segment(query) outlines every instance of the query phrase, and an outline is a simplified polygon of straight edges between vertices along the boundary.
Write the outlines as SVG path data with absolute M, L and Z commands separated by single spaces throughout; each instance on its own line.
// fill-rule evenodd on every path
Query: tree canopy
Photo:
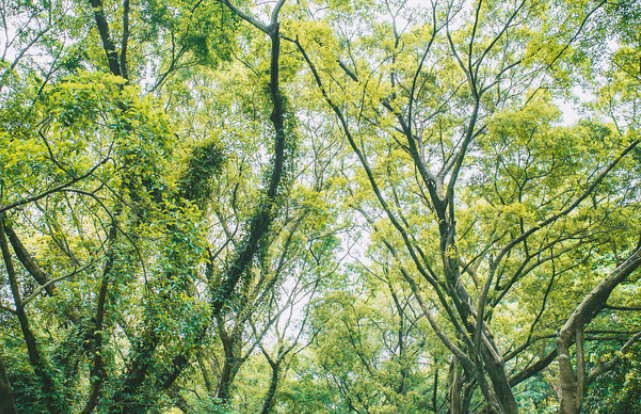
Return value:
M 229 0 L 112 1 L 0 0 L 0 251 L 0 414 L 351 413 L 542 413 L 629 413 L 641 411 L 641 145 L 641 2 L 634 0 L 382 0 L 273 1 Z

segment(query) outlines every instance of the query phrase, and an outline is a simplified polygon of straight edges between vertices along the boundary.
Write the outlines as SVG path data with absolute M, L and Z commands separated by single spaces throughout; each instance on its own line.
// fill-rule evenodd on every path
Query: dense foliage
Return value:
M 120 1 L 0 0 L 0 251 L 0 414 L 29 413 L 372 413 L 641 413 L 641 145 L 641 2 L 634 0 L 383 0 L 242 1 L 220 0 Z

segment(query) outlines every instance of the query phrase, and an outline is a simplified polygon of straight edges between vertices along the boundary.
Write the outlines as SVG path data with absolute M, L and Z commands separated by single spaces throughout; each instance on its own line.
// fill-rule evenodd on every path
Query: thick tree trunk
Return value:
M 0 414 L 16 414 L 16 411 L 11 387 L 7 376 L 5 367 L 2 355 L 0 355 Z
M 274 398 L 278 384 L 279 379 L 280 361 L 275 362 L 277 363 L 270 364 L 272 369 L 272 375 L 270 385 L 263 405 L 262 414 L 269 414 L 271 411 L 274 402 Z
M 579 392 L 578 385 L 577 376 L 572 365 L 569 354 L 569 347 L 561 341 L 557 341 L 557 348 L 559 353 L 558 360 L 559 368 L 560 390 L 561 398 L 559 410 L 559 414 L 578 414 L 580 411 L 580 404 L 578 396 Z
M 489 348 L 489 346 L 483 345 L 482 355 L 486 371 L 492 384 L 495 395 L 501 407 L 502 411 L 506 414 L 518 414 L 518 406 L 515 399 L 507 377 L 502 359 L 495 351 Z
M 639 248 L 632 254 L 611 273 L 606 277 L 590 292 L 576 308 L 563 327 L 559 332 L 557 338 L 557 346 L 559 365 L 559 375 L 561 394 L 560 414 L 576 414 L 580 412 L 584 392 L 585 374 L 583 368 L 584 359 L 583 354 L 583 330 L 604 307 L 612 291 L 620 284 L 634 271 L 641 266 L 641 248 Z M 571 362 L 569 349 L 575 341 L 577 346 L 577 371 L 575 372 Z
M 503 359 L 493 339 L 493 335 L 487 326 L 477 327 L 478 323 L 483 324 L 482 315 L 476 316 L 470 304 L 472 299 L 461 283 L 460 276 L 460 263 L 458 259 L 445 254 L 449 249 L 449 243 L 444 242 L 443 259 L 445 266 L 448 282 L 451 288 L 451 297 L 455 300 L 456 308 L 467 331 L 473 338 L 480 334 L 478 342 L 480 356 L 484 365 L 478 367 L 479 371 L 478 375 L 484 376 L 483 370 L 487 373 L 491 383 L 491 391 L 486 383 L 484 378 L 479 378 L 479 383 L 487 403 L 493 410 L 503 414 L 518 414 L 518 407 L 506 373 Z M 452 237 L 447 235 L 455 234 L 453 228 L 441 230 L 443 238 Z M 470 348 L 468 354 L 472 360 L 476 351 Z M 476 319 L 476 323 L 469 322 Z
M 219 399 L 221 404 L 227 404 L 230 397 L 230 389 L 232 384 L 239 369 L 240 365 L 240 361 L 234 354 L 230 354 L 225 356 L 225 360 L 224 362 L 220 380 L 218 386 L 216 394 L 217 399 Z
M 492 332 L 484 324 L 483 315 L 476 315 L 471 305 L 471 297 L 461 282 L 460 267 L 460 260 L 456 257 L 450 257 L 444 253 L 450 250 L 450 241 L 446 239 L 443 255 L 447 273 L 447 279 L 451 286 L 453 299 L 458 302 L 457 310 L 466 328 L 479 347 L 480 355 L 483 361 L 483 366 L 479 368 L 481 376 L 485 370 L 490 380 L 492 389 L 484 392 L 488 405 L 502 414 L 518 414 L 518 407 L 506 373 L 503 359 L 494 341 Z M 442 232 L 442 238 L 451 237 L 453 241 L 455 232 L 453 226 Z M 469 349 L 469 356 L 475 355 L 476 351 Z M 476 324 L 468 322 L 476 319 Z M 481 387 L 486 386 L 480 382 Z M 485 381 L 482 377 L 479 381 Z M 476 338 L 479 334 L 481 338 Z

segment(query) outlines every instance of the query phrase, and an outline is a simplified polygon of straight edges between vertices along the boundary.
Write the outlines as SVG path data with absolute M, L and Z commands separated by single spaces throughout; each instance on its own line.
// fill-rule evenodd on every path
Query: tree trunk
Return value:
M 280 361 L 275 362 L 277 363 L 272 364 L 270 363 L 272 370 L 272 376 L 269 388 L 263 405 L 262 414 L 269 414 L 271 411 L 274 402 L 274 398 L 276 390 L 278 385 L 279 377 Z
M 16 414 L 16 411 L 11 387 L 7 376 L 5 367 L 2 355 L 0 355 L 0 414 Z
M 579 392 L 577 382 L 577 376 L 572 365 L 569 354 L 569 346 L 562 341 L 557 341 L 557 348 L 559 353 L 558 360 L 559 368 L 560 390 L 561 399 L 560 403 L 559 412 L 561 414 L 578 414 L 580 410 L 578 395 Z
M 38 348 L 36 337 L 33 333 L 22 301 L 16 273 L 9 248 L 4 229 L 4 217 L 0 216 L 0 248 L 6 268 L 11 290 L 15 305 L 16 312 L 28 353 L 30 363 L 37 377 L 40 379 L 43 393 L 48 410 L 52 414 L 63 414 L 67 413 L 66 404 L 62 396 L 58 389 L 56 382 L 44 357 Z
M 227 404 L 230 396 L 230 389 L 232 384 L 239 369 L 240 363 L 237 357 L 233 354 L 229 355 L 226 355 L 225 358 L 220 380 L 217 389 L 216 396 L 220 401 L 221 404 Z
M 492 383 L 493 390 L 497 400 L 501 407 L 502 411 L 506 414 L 518 414 L 518 406 L 516 402 L 505 371 L 503 362 L 500 356 L 484 344 L 482 351 L 483 360 L 485 364 L 485 368 Z
M 641 248 L 639 248 L 599 283 L 583 300 L 576 308 L 557 335 L 557 345 L 559 365 L 559 377 L 561 393 L 561 402 L 559 410 L 559 414 L 576 414 L 580 412 L 584 392 L 585 374 L 583 368 L 583 330 L 604 307 L 612 291 L 620 284 L 634 271 L 641 265 Z M 576 373 L 571 363 L 569 349 L 575 341 L 577 346 L 577 370 Z
M 462 380 L 460 377 L 461 374 L 459 365 L 456 360 L 456 357 L 452 357 L 450 365 L 449 380 L 449 406 L 450 404 L 449 413 L 452 414 L 464 414 L 462 407 L 462 399 L 461 395 L 462 389 Z
M 478 366 L 478 375 L 483 376 L 486 371 L 491 382 L 491 391 L 484 378 L 479 378 L 479 385 L 489 406 L 492 411 L 497 411 L 502 414 L 518 414 L 518 407 L 504 367 L 504 362 L 496 345 L 489 327 L 484 325 L 483 315 L 477 315 L 471 304 L 472 300 L 470 294 L 465 288 L 461 280 L 461 260 L 457 255 L 452 253 L 456 236 L 456 222 L 451 218 L 442 221 L 439 226 L 441 257 L 445 273 L 445 278 L 449 287 L 449 294 L 453 301 L 462 323 L 473 339 L 475 349 L 468 349 L 468 355 L 473 361 L 475 353 L 479 352 L 484 364 Z M 441 217 L 448 218 L 447 209 L 443 209 L 437 214 Z M 475 319 L 477 323 L 472 323 Z

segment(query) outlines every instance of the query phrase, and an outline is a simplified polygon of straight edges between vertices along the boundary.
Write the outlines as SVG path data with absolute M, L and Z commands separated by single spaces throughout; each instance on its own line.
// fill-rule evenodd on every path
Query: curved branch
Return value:
M 29 196 L 8 205 L 0 206 L 0 213 L 3 213 L 14 208 L 34 202 L 57 192 L 64 191 L 68 187 L 91 176 L 98 168 L 110 159 L 110 155 L 106 157 L 84 174 L 75 178 L 74 178 L 67 182 L 58 186 L 35 195 Z

